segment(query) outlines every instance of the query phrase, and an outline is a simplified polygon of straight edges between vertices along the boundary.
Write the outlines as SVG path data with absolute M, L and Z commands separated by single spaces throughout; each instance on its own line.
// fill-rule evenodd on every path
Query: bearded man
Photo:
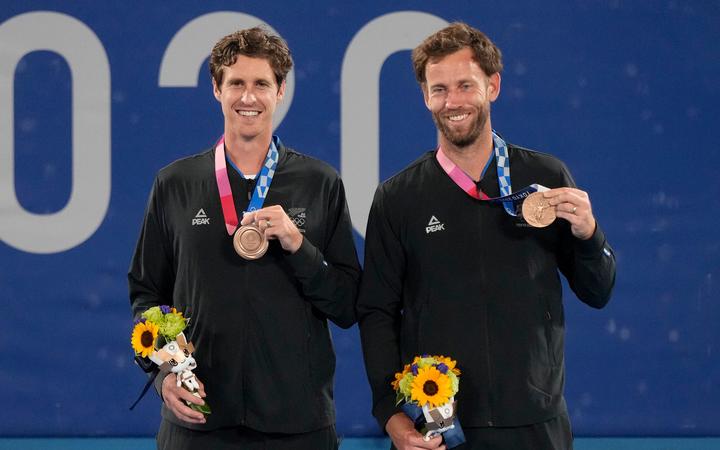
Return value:
M 463 23 L 454 23 L 427 38 L 413 52 L 414 69 L 427 106 L 439 131 L 439 146 L 377 187 L 366 231 L 364 272 L 358 302 L 358 316 L 366 367 L 373 395 L 373 413 L 397 449 L 445 448 L 441 435 L 427 441 L 415 430 L 414 423 L 401 411 L 390 383 L 417 354 L 444 355 L 454 358 L 462 372 L 458 396 L 458 416 L 467 441 L 457 449 L 572 449 L 572 436 L 564 395 L 564 319 L 560 275 L 564 275 L 579 299 L 594 308 L 602 308 L 608 302 L 615 280 L 615 258 L 593 214 L 589 194 L 577 188 L 566 166 L 557 158 L 508 143 L 491 127 L 490 106 L 500 94 L 502 64 L 501 51 L 482 32 Z

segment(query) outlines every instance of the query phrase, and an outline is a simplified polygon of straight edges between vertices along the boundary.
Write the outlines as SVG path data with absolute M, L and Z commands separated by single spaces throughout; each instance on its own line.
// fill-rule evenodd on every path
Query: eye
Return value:
M 178 365 L 177 361 L 173 358 L 168 361 L 171 366 L 176 366 Z
M 185 356 L 187 357 L 190 356 L 190 352 L 186 349 L 183 350 Z

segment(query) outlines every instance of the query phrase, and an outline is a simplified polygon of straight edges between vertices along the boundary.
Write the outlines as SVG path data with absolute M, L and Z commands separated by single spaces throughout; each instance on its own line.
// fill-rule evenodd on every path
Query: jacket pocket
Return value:
M 563 331 L 562 304 L 556 307 L 548 296 L 544 295 L 542 297 L 543 315 L 542 319 L 545 332 L 545 341 L 547 350 L 548 362 L 552 367 L 556 367 L 562 362 L 563 342 L 562 335 Z

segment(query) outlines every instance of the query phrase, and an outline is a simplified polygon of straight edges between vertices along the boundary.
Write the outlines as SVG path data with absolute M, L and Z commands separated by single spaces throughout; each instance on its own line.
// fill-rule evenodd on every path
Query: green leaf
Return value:
M 207 415 L 211 414 L 211 410 L 209 406 L 206 402 L 204 405 L 200 405 L 192 403 L 189 405 L 192 410 L 198 411 L 206 415 Z

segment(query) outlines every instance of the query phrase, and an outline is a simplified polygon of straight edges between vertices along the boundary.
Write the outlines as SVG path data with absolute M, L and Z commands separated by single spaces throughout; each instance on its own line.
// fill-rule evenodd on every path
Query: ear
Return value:
M 183 348 L 187 346 L 187 342 L 183 332 L 181 332 L 176 336 L 176 340 L 182 349 Z
M 219 87 L 218 87 L 216 82 L 214 78 L 212 79 L 213 91 L 214 95 L 217 100 L 219 101 L 221 100 L 220 98 L 221 92 Z
M 161 349 L 160 350 L 153 352 L 149 357 L 150 360 L 159 366 L 170 359 L 171 359 L 171 355 L 168 354 L 165 350 Z
M 284 80 L 283 80 L 278 90 L 277 99 L 278 102 L 282 101 L 283 97 L 284 97 L 286 85 L 286 81 Z
M 420 86 L 422 91 L 425 105 L 428 110 L 432 110 L 431 109 L 429 101 L 429 96 L 428 91 L 427 82 L 423 82 Z
M 500 92 L 501 80 L 501 75 L 497 72 L 488 77 L 488 89 L 489 101 L 494 102 L 498 97 Z

